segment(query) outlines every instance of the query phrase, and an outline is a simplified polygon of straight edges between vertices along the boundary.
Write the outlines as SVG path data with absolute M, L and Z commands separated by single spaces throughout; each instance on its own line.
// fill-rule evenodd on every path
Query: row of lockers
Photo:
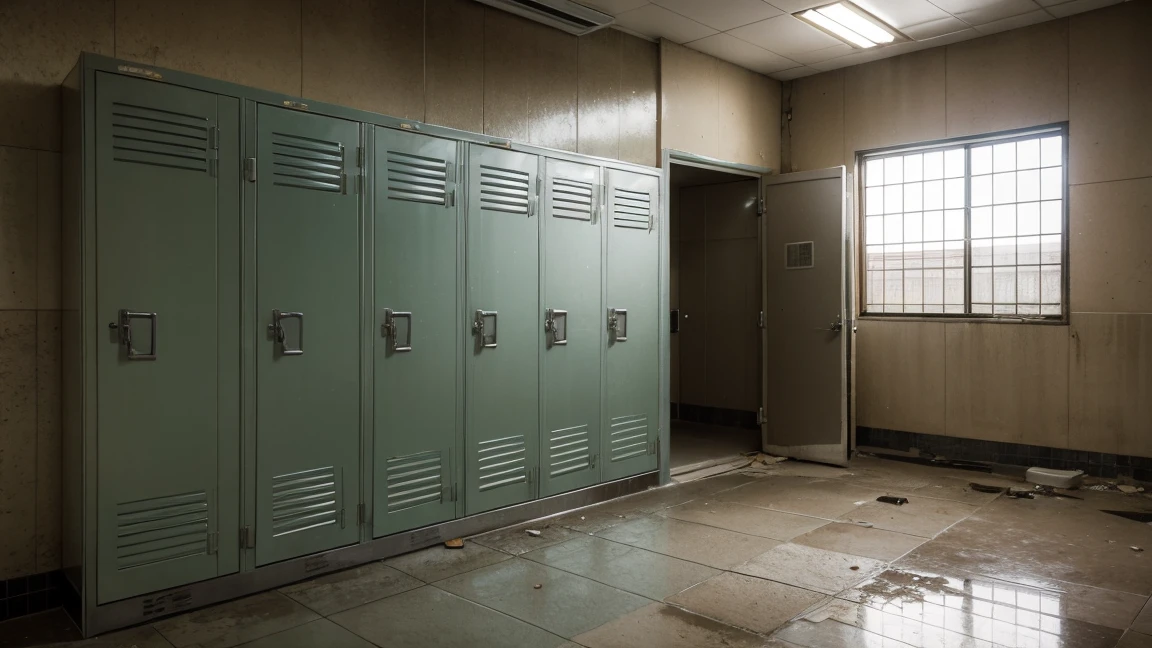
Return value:
M 98 604 L 238 571 L 244 551 L 257 567 L 652 470 L 656 467 L 658 418 L 659 176 L 566 156 L 562 159 L 380 126 L 148 80 L 100 72 L 89 92 L 93 127 L 84 146 L 83 198 L 92 207 L 73 232 L 83 255 L 80 365 L 93 381 L 83 397 L 95 400 L 93 514 L 82 519 L 95 524 Z

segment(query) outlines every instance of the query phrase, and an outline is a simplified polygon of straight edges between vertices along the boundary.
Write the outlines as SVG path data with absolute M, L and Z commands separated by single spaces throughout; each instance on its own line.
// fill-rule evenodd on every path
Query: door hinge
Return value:
M 758 408 L 757 415 L 757 425 L 762 425 L 766 422 L 765 418 L 764 409 L 762 406 Z
M 250 157 L 244 159 L 244 169 L 245 179 L 249 182 L 256 182 L 256 157 Z
M 590 459 L 589 467 L 591 468 L 595 468 L 597 463 L 598 458 L 598 454 L 593 454 Z
M 763 198 L 759 198 L 757 202 L 757 216 L 762 216 L 765 211 L 765 202 Z
M 758 317 L 758 327 L 762 329 L 765 328 L 765 314 L 763 310 L 760 310 Z
M 219 150 L 219 132 L 217 126 L 210 126 L 208 130 L 208 149 Z
M 213 532 L 207 535 L 207 553 L 210 555 L 218 553 L 219 543 L 219 532 Z
M 345 528 L 345 509 L 343 508 L 338 511 L 338 521 L 341 529 Z
M 359 167 L 363 168 L 366 164 L 366 152 L 364 146 L 357 146 L 357 163 Z
M 367 512 L 365 503 L 360 503 L 357 507 L 357 526 L 363 525 L 367 523 Z
M 243 549 L 250 549 L 255 548 L 256 544 L 255 535 L 251 526 L 245 526 L 240 529 L 240 547 Z

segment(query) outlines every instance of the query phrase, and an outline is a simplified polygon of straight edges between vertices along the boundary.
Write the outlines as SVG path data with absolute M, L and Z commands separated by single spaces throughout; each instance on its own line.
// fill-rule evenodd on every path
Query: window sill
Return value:
M 1048 319 L 1039 319 L 1005 316 L 994 317 L 990 316 L 982 317 L 978 316 L 960 315 L 927 316 L 917 315 L 892 315 L 860 314 L 857 321 L 925 322 L 942 323 L 970 323 L 1057 326 L 1068 326 L 1069 322 L 1067 317 Z

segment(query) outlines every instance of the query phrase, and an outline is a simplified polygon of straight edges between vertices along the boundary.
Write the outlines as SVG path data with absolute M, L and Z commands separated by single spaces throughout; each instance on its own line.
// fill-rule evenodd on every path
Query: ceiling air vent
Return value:
M 575 35 L 584 35 L 610 25 L 614 22 L 614 17 L 569 0 L 476 0 L 482 3 L 559 29 Z

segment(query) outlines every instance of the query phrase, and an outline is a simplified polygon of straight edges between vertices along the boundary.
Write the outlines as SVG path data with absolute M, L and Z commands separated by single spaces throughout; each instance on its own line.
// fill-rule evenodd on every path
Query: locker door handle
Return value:
M 119 320 L 109 324 L 109 329 L 118 329 L 118 341 L 126 348 L 126 359 L 133 361 L 151 361 L 157 359 L 157 314 L 153 312 L 137 312 L 124 309 L 118 311 Z M 135 349 L 133 345 L 131 323 L 132 319 L 147 319 L 150 323 L 150 347 L 148 353 L 141 353 Z
M 498 311 L 476 310 L 474 315 L 473 330 L 473 334 L 478 336 L 478 342 L 482 348 L 496 348 L 498 339 Z M 491 325 L 485 324 L 487 318 L 491 318 Z
M 291 356 L 304 355 L 303 343 L 304 337 L 304 314 L 301 312 L 283 312 L 275 308 L 272 312 L 273 322 L 268 327 L 269 332 L 273 334 L 275 342 L 280 345 L 282 355 Z M 281 322 L 286 319 L 294 319 L 299 319 L 298 346 L 295 348 L 289 347 L 286 341 L 286 332 Z
M 627 309 L 611 308 L 608 311 L 608 321 L 607 328 L 609 332 L 613 334 L 614 341 L 621 342 L 627 340 Z
M 567 319 L 568 313 L 566 310 L 554 309 L 546 309 L 545 320 L 545 331 L 549 334 L 547 338 L 549 346 L 556 345 L 567 345 Z M 564 322 L 559 322 L 557 318 L 562 318 Z
M 392 352 L 408 352 L 412 350 L 412 327 L 413 321 L 411 312 L 394 311 L 393 309 L 384 308 L 384 320 L 382 326 L 382 335 L 388 339 L 388 349 Z M 399 344 L 398 339 L 398 329 L 396 319 L 407 319 L 406 339 L 403 345 Z

